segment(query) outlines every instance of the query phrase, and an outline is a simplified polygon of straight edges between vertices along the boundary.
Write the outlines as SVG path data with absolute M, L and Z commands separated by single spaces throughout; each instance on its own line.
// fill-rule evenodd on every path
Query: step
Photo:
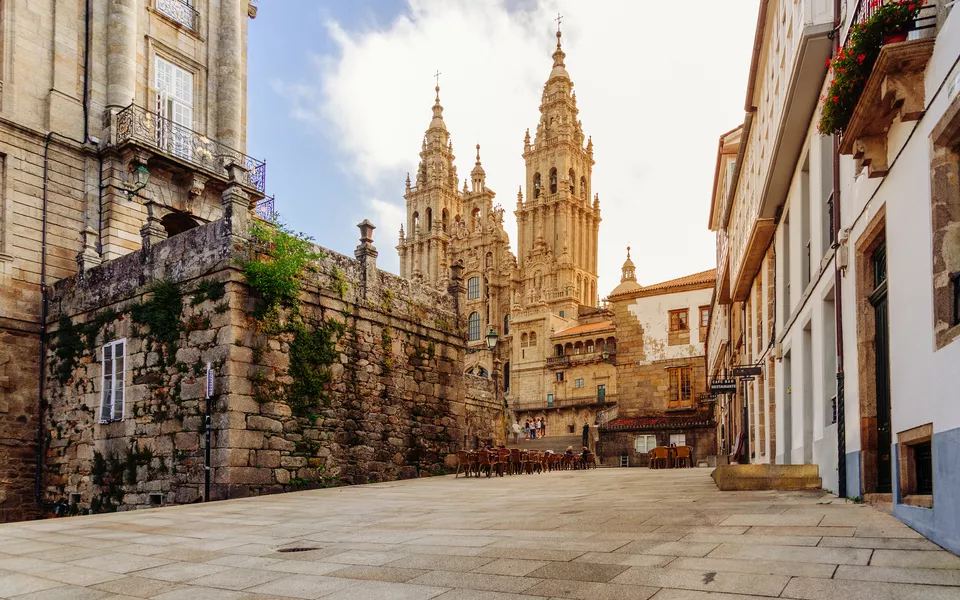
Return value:
M 713 471 L 712 476 L 720 490 L 724 491 L 747 490 L 787 490 L 820 489 L 823 483 L 819 476 L 818 465 L 814 464 L 788 465 L 752 464 L 748 465 L 720 465 Z
M 579 452 L 582 447 L 582 436 L 549 436 L 532 440 L 521 439 L 518 443 L 514 444 L 512 441 L 506 445 L 509 448 L 519 448 L 529 450 L 551 450 L 557 453 L 562 453 L 569 447 L 573 448 L 575 452 Z

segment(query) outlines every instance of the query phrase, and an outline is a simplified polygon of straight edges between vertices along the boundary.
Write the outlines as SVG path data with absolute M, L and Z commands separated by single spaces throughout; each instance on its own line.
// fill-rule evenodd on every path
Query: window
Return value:
M 122 420 L 124 416 L 125 352 L 125 338 L 108 343 L 102 347 L 102 374 L 101 389 L 100 422 L 105 423 Z
M 592 341 L 588 341 L 586 345 L 586 347 L 585 352 L 589 354 L 589 353 L 593 353 L 595 351 L 595 347 L 593 342 Z
M 432 208 L 428 207 L 426 210 L 427 232 L 432 231 L 433 219 Z
M 581 200 L 587 200 L 587 192 L 586 181 L 585 177 L 580 177 L 580 196 Z
M 699 310 L 700 310 L 700 328 L 704 329 L 708 327 L 709 323 L 710 312 L 710 308 L 706 306 L 702 306 Z
M 534 192 L 534 198 L 539 198 L 541 190 L 541 177 L 540 173 L 535 173 L 533 180 Z
M 503 321 L 503 335 L 508 335 L 510 332 L 509 326 L 510 322 L 510 315 L 508 314 L 504 316 Z
M 681 310 L 677 310 L 669 311 L 669 324 L 671 332 L 684 331 L 688 331 L 688 317 L 689 309 L 683 309 Z
M 804 159 L 800 175 L 800 190 L 801 196 L 800 217 L 801 237 L 803 245 L 801 294 L 811 281 L 812 271 L 811 213 L 810 208 L 813 197 L 811 190 L 810 173 L 810 165 L 809 154 Z
M 667 370 L 669 384 L 669 408 L 677 408 L 685 406 L 690 406 L 692 402 L 692 367 L 671 368 Z
M 510 390 L 510 362 L 505 362 L 503 368 L 503 389 L 505 392 Z
M 670 446 L 686 446 L 685 434 L 670 434 Z
M 638 435 L 635 439 L 635 452 L 639 454 L 647 454 L 657 446 L 655 435 Z
M 597 400 L 599 404 L 603 404 L 605 400 L 606 387 L 605 384 L 597 384 Z
M 537 336 L 535 332 L 530 332 L 530 339 L 529 337 L 530 343 L 529 341 L 531 347 L 536 346 L 537 342 Z
M 157 11 L 175 22 L 188 28 L 194 31 L 198 30 L 198 13 L 193 7 L 193 0 L 156 0 L 155 6 Z
M 956 272 L 952 277 L 953 283 L 953 322 L 952 320 L 953 326 L 960 325 L 960 272 Z
M 564 381 L 564 374 L 561 370 L 561 372 L 556 372 L 556 381 L 559 383 Z
M 571 196 L 575 196 L 575 188 L 576 178 L 574 170 L 570 168 L 569 173 L 569 189 Z
M 468 300 L 474 300 L 480 298 L 480 276 L 475 276 L 468 279 Z
M 565 312 L 564 310 L 560 310 L 559 312 L 559 316 L 562 318 L 565 318 Z
M 158 147 L 186 160 L 193 160 L 193 74 L 159 57 L 156 57 L 155 68 L 155 78 L 157 126 L 155 128 L 156 143 Z
M 557 172 L 556 168 L 552 168 L 550 172 L 550 193 L 554 195 L 557 191 Z
M 575 388 L 580 389 L 584 388 L 584 379 L 582 378 L 578 378 L 576 379 L 575 380 Z
M 475 341 L 480 340 L 480 316 L 478 312 L 474 312 L 469 315 L 468 322 L 468 341 Z
M 551 394 L 547 394 L 547 407 L 551 409 L 554 405 L 554 394 L 550 393 Z

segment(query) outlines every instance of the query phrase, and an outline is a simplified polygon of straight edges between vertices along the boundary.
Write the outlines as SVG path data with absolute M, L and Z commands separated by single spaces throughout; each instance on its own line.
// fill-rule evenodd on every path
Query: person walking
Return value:
M 517 419 L 512 426 L 512 430 L 514 438 L 514 444 L 518 444 L 521 431 L 521 427 Z
M 526 420 L 523 428 L 524 434 L 525 439 L 528 440 L 530 439 L 530 424 L 529 420 Z
M 546 419 L 542 417 L 541 422 L 541 436 L 544 437 L 546 432 Z
M 536 424 L 538 436 L 542 438 L 543 436 L 543 420 L 542 418 L 538 418 Z
M 584 423 L 582 430 L 582 446 L 586 447 L 588 446 L 589 432 L 590 426 L 589 428 L 589 423 Z

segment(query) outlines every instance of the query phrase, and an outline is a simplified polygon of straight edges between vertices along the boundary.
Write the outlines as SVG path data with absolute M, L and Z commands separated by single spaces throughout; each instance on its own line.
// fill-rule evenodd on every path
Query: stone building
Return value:
M 265 166 L 246 155 L 246 23 L 257 11 L 248 0 L 224 0 L 203 4 L 169 0 L 92 0 L 88 2 L 5 2 L 2 7 L 3 22 L 0 115 L 0 360 L 3 370 L 0 400 L 0 520 L 24 519 L 36 511 L 34 467 L 42 380 L 37 357 L 45 337 L 43 314 L 48 310 L 44 289 L 55 281 L 140 249 L 143 245 L 218 219 L 222 213 L 220 197 L 232 180 L 255 203 L 264 196 Z
M 598 456 L 603 463 L 612 466 L 647 466 L 647 452 L 656 446 L 690 445 L 697 461 L 716 455 L 716 425 L 706 383 L 704 353 L 710 302 L 717 271 L 711 270 L 647 286 L 640 286 L 635 279 L 635 266 L 629 255 L 623 265 L 621 282 L 606 300 L 617 338 L 615 357 L 616 405 L 606 410 L 600 422 Z

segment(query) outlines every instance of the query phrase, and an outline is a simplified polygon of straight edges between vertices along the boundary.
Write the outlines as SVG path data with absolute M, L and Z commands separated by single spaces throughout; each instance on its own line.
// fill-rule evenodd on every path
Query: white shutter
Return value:
M 685 434 L 670 434 L 670 444 L 678 446 L 686 446 L 685 438 Z
M 113 412 L 113 406 L 112 402 L 113 394 L 113 348 L 110 344 L 102 346 L 102 363 L 101 403 L 99 421 L 103 423 L 111 421 Z
M 167 95 L 165 90 L 161 90 L 156 93 L 155 102 L 155 112 L 156 116 L 155 131 L 155 142 L 158 148 L 166 149 L 168 145 L 169 136 L 167 116 Z
M 125 406 L 125 340 L 120 340 L 112 344 L 113 350 L 113 383 L 112 414 L 111 416 L 113 420 L 121 420 L 124 418 Z

